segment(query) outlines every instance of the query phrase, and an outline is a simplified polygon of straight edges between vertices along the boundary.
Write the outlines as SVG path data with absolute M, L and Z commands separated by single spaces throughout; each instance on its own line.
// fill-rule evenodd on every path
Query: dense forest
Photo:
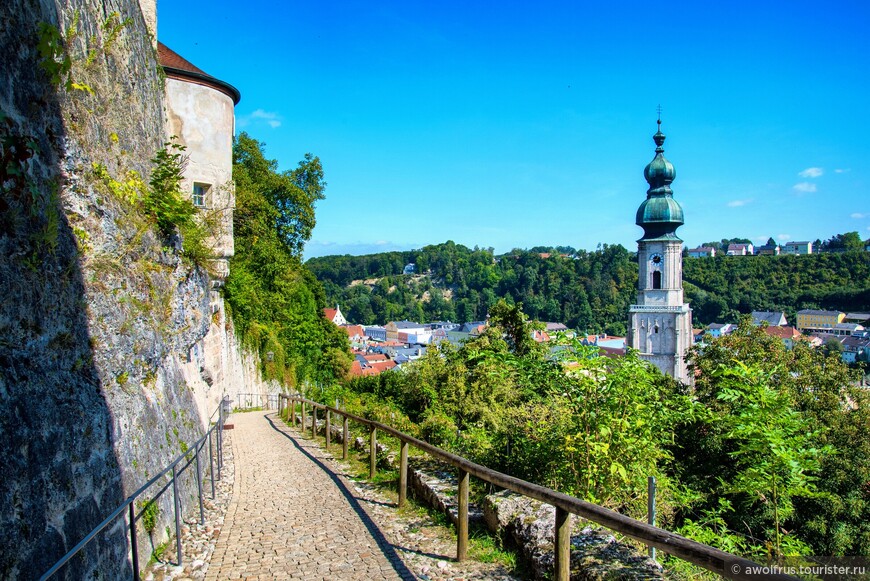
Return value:
M 402 319 L 421 321 L 446 320 L 461 322 L 483 319 L 499 298 L 522 304 L 524 312 L 533 319 L 563 323 L 581 331 L 625 334 L 628 306 L 636 300 L 637 272 L 636 256 L 620 245 L 602 245 L 594 251 L 576 250 L 570 247 L 539 247 L 495 256 L 492 249 L 471 248 L 449 242 L 412 251 L 358 256 L 332 256 L 309 259 L 306 264 L 324 285 L 328 304 L 339 304 L 348 320 L 362 324 L 373 324 Z M 792 322 L 797 311 L 808 307 L 848 311 L 870 310 L 870 252 L 856 251 L 799 256 L 724 256 L 684 259 L 684 283 L 686 300 L 692 305 L 695 326 L 737 320 L 738 315 L 757 310 L 782 310 Z M 402 275 L 405 265 L 414 262 L 416 275 Z

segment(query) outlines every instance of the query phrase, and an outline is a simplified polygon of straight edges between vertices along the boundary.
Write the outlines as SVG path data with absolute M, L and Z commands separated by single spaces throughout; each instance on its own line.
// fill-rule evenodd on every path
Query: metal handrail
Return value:
M 296 395 L 281 394 L 279 402 L 294 403 L 292 414 L 295 419 L 295 402 L 301 403 L 310 406 L 315 413 L 318 408 L 327 411 L 327 426 L 330 412 L 345 417 L 345 447 L 347 442 L 346 419 L 369 426 L 371 463 L 370 476 L 374 476 L 376 450 L 376 431 L 380 430 L 400 440 L 402 444 L 399 500 L 401 505 L 406 493 L 407 445 L 411 445 L 459 469 L 459 513 L 457 559 L 464 560 L 467 543 L 467 474 L 495 485 L 554 506 L 556 510 L 556 546 L 563 552 L 556 555 L 556 579 L 567 579 L 570 566 L 569 548 L 570 530 L 568 515 L 575 514 L 615 531 L 730 579 L 743 580 L 759 579 L 753 573 L 764 566 L 751 561 L 632 518 L 606 508 L 491 469 L 451 453 L 376 421 L 363 418 L 337 408 L 318 403 Z M 787 575 L 769 574 L 764 578 L 778 580 L 797 580 Z M 284 407 L 279 404 L 279 415 Z M 301 417 L 303 432 L 305 420 Z
M 278 398 L 280 394 L 274 393 L 260 394 L 262 393 L 237 393 L 234 401 L 237 410 L 246 410 L 254 408 L 260 408 L 268 410 L 277 408 Z
M 122 513 L 129 508 L 130 516 L 130 542 L 132 550 L 133 570 L 133 579 L 139 581 L 137 545 L 135 523 L 142 516 L 135 514 L 134 503 L 141 494 L 169 472 L 173 471 L 173 476 L 151 501 L 157 500 L 167 489 L 171 483 L 173 487 L 175 507 L 177 557 L 178 565 L 182 564 L 180 532 L 180 512 L 177 484 L 177 477 L 195 461 L 197 465 L 197 481 L 199 493 L 200 515 L 201 525 L 203 517 L 201 475 L 199 468 L 199 453 L 207 438 L 209 447 L 209 458 L 211 466 L 212 497 L 214 500 L 214 468 L 212 460 L 211 435 L 216 432 L 218 476 L 219 481 L 223 458 L 222 449 L 222 434 L 225 417 L 223 413 L 223 403 L 229 399 L 224 398 L 209 418 L 209 424 L 217 411 L 218 419 L 192 447 L 195 459 L 190 459 L 180 470 L 176 469 L 180 461 L 186 458 L 191 449 L 181 453 L 159 473 L 138 489 L 98 525 L 45 573 L 40 577 L 40 581 L 46 581 L 63 566 Z

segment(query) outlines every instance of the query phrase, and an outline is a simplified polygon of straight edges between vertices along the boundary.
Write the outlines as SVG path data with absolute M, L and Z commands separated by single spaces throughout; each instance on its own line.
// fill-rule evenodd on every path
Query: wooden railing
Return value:
M 367 427 L 369 431 L 370 478 L 374 478 L 376 471 L 377 431 L 387 434 L 401 441 L 400 456 L 398 502 L 400 507 L 405 504 L 407 495 L 408 447 L 412 446 L 458 469 L 458 491 L 457 560 L 462 562 L 467 556 L 468 542 L 468 496 L 470 475 L 497 486 L 554 506 L 556 514 L 555 540 L 555 580 L 568 581 L 570 573 L 570 551 L 571 515 L 577 515 L 729 579 L 746 580 L 770 579 L 775 580 L 794 580 L 798 578 L 771 572 L 769 568 L 763 576 L 760 572 L 764 566 L 580 499 L 522 480 L 475 463 L 380 423 L 357 416 L 340 409 L 320 404 L 297 395 L 280 394 L 277 412 L 283 417 L 285 409 L 292 426 L 297 424 L 296 404 L 301 404 L 301 413 L 298 417 L 300 430 L 305 431 L 306 406 L 311 410 L 311 425 L 312 437 L 316 435 L 317 415 L 318 409 L 325 413 L 325 437 L 328 448 L 331 436 L 331 417 L 334 413 L 343 418 L 343 458 L 347 459 L 349 434 L 348 424 L 350 420 Z

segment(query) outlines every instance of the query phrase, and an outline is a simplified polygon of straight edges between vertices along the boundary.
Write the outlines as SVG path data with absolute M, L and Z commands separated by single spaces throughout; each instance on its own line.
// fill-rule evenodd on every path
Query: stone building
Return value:
M 168 141 L 173 141 L 185 147 L 188 160 L 185 170 L 183 188 L 189 193 L 194 204 L 203 211 L 203 216 L 213 220 L 217 227 L 212 246 L 216 254 L 211 268 L 215 283 L 221 285 L 229 273 L 228 263 L 234 252 L 232 222 L 235 199 L 232 177 L 232 149 L 235 126 L 234 107 L 241 100 L 239 91 L 227 83 L 209 75 L 158 41 L 158 59 L 165 73 L 166 136 Z
M 683 302 L 682 273 L 682 241 L 674 232 L 684 221 L 682 207 L 674 200 L 670 185 L 675 178 L 675 168 L 663 155 L 664 134 L 660 131 L 661 119 L 654 138 L 657 147 L 654 159 L 645 167 L 644 176 L 649 185 L 646 199 L 640 206 L 636 215 L 636 224 L 644 228 L 644 235 L 638 242 L 639 279 L 637 303 L 630 306 L 627 345 L 639 351 L 642 358 L 652 363 L 664 373 L 686 383 L 690 382 L 684 357 L 692 342 L 692 327 L 690 306 Z

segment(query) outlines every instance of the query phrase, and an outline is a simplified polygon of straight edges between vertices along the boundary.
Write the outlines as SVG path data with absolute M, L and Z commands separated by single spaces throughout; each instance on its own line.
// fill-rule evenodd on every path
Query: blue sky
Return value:
M 713 238 L 746 237 L 763 243 L 770 235 L 784 241 L 823 238 L 851 230 L 870 238 L 870 33 L 870 4 L 863 2 L 474 2 L 296 2 L 159 0 L 158 39 L 202 69 L 238 87 L 243 97 L 236 109 L 238 129 L 265 143 L 267 155 L 289 170 L 309 151 L 322 158 L 328 186 L 305 257 L 416 248 L 449 240 L 505 252 L 517 246 L 568 245 L 589 250 L 605 242 L 633 248 L 641 233 L 633 218 L 648 189 L 641 172 L 653 156 L 656 108 L 661 103 L 666 156 L 676 166 L 675 197 L 683 206 L 687 223 L 677 232 L 691 247 Z

